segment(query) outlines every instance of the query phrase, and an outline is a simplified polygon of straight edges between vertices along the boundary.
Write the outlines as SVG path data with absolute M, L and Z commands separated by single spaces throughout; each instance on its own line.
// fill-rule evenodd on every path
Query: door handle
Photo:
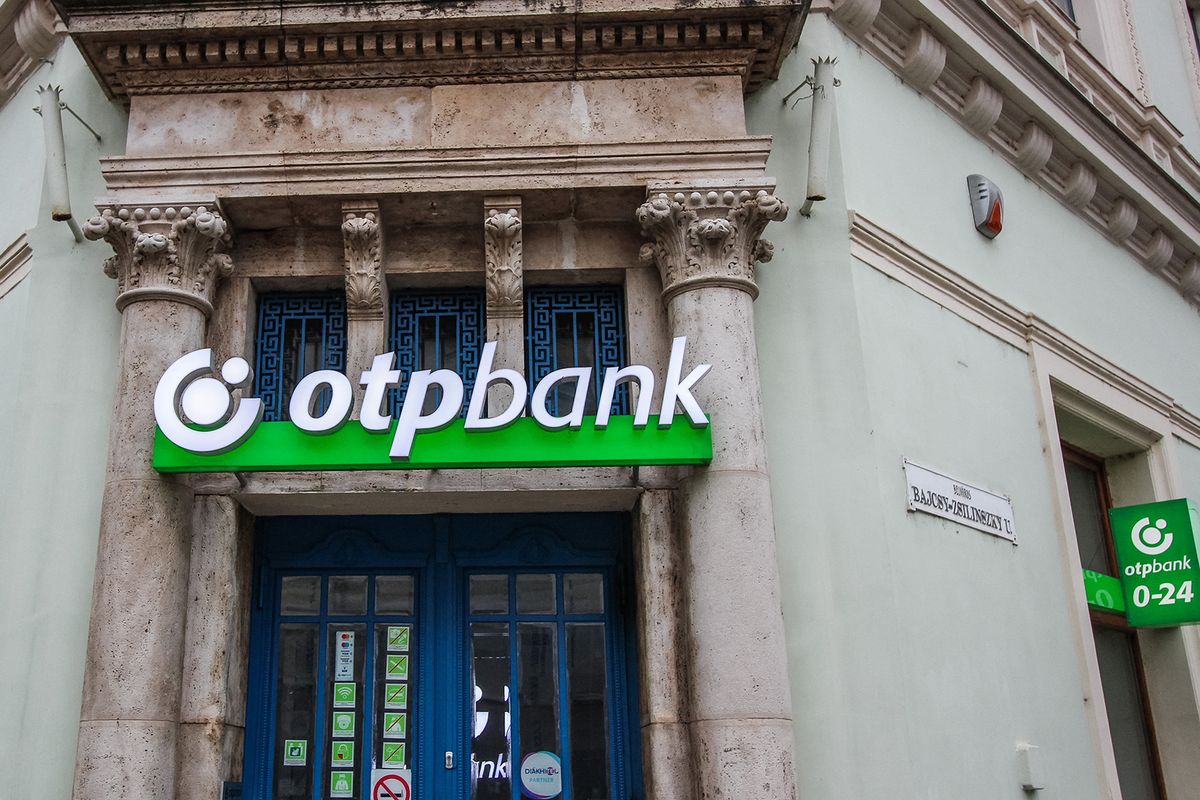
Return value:
M 444 759 L 445 769 L 454 769 L 454 756 L 452 751 L 446 751 L 444 755 Z

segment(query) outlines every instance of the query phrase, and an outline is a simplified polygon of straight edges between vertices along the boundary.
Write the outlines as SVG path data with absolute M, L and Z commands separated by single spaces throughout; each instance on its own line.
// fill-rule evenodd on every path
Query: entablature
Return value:
M 636 4 L 611 0 L 581 0 L 571 6 L 541 1 L 475 0 L 471 2 L 232 2 L 197 5 L 143 0 L 55 0 L 100 81 L 112 97 L 127 102 L 131 96 L 295 89 L 311 89 L 666 76 L 737 75 L 748 92 L 773 76 L 798 37 L 810 0 L 777 0 L 749 3 L 715 0 Z

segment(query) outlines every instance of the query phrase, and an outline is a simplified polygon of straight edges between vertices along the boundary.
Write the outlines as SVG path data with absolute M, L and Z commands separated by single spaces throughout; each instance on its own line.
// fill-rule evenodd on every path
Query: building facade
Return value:
M 1120 590 L 1122 530 L 1108 525 L 1108 508 L 1200 496 L 1200 164 L 1200 68 L 1193 5 L 1185 0 L 814 0 L 810 2 L 173 3 L 12 0 L 0 5 L 5 192 L 0 241 L 4 480 L 0 595 L 10 646 L 0 677 L 16 707 L 0 724 L 4 797 L 252 798 L 413 797 L 699 800 L 703 798 L 1192 798 L 1200 793 L 1200 639 L 1191 625 L 1139 628 L 1095 587 Z M 247 434 L 198 456 L 178 443 L 222 436 L 245 413 Z M 961 503 L 952 514 L 921 491 L 940 480 Z M 999 192 L 975 220 L 968 178 Z M 362 454 L 386 439 L 395 462 Z

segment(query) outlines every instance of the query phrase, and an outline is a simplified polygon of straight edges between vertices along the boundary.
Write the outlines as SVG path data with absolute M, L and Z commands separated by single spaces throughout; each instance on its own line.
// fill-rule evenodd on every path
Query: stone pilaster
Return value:
M 687 723 L 687 696 L 683 665 L 685 594 L 682 583 L 683 569 L 675 511 L 674 492 L 669 490 L 648 490 L 641 495 L 635 512 L 634 547 L 638 597 L 637 614 L 641 674 L 640 715 L 646 795 L 649 800 L 691 800 L 694 796 L 691 749 Z
M 711 363 L 714 367 L 692 392 L 713 421 L 714 457 L 709 467 L 696 470 L 682 482 L 679 510 L 685 582 L 689 724 L 697 797 L 706 800 L 745 798 L 748 786 L 763 797 L 792 798 L 795 790 L 792 714 L 762 416 L 760 384 L 753 323 L 754 262 L 769 259 L 772 247 L 760 238 L 767 223 L 786 218 L 787 207 L 772 194 L 772 185 L 739 183 L 652 189 L 636 216 L 650 242 L 643 247 L 642 258 L 659 268 L 672 336 L 687 336 L 689 363 Z
M 190 549 L 192 493 L 185 485 L 161 478 L 150 466 L 154 427 L 153 394 L 157 379 L 176 358 L 202 346 L 216 281 L 233 269 L 226 251 L 230 240 L 226 220 L 207 206 L 177 206 L 156 208 L 106 208 L 85 225 L 88 238 L 106 240 L 116 252 L 105 264 L 105 272 L 118 280 L 117 307 L 122 310 L 121 355 L 109 444 L 109 460 L 102 508 L 74 787 L 74 798 L 120 797 L 132 800 L 173 799 L 176 783 L 183 651 Z
M 176 800 L 219 800 L 222 781 L 240 779 L 245 728 L 244 712 L 246 699 L 251 560 L 248 516 L 231 496 L 203 495 L 203 482 L 199 482 L 192 515 L 193 533 L 187 595 L 187 610 L 178 748 L 179 764 Z M 234 476 L 220 476 L 228 481 L 237 484 Z
M 342 203 L 345 268 L 345 290 L 347 309 L 347 334 L 346 371 L 351 378 L 355 393 L 354 418 L 358 418 L 364 388 L 356 380 L 360 372 L 370 367 L 374 356 L 388 351 L 386 322 L 387 288 L 383 272 L 383 228 L 378 201 L 356 201 Z
M 524 372 L 524 317 L 522 207 L 521 197 L 486 197 L 484 201 L 484 228 L 486 323 L 487 341 L 498 342 L 492 368 L 507 368 Z M 491 386 L 488 397 L 490 409 L 506 408 L 511 400 L 511 386 L 501 382 Z

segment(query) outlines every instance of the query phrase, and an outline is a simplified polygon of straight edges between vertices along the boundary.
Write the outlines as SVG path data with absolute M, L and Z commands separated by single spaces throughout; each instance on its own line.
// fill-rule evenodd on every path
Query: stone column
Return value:
M 795 796 L 793 728 L 771 501 L 767 469 L 752 304 L 755 297 L 754 262 L 770 258 L 771 246 L 759 238 L 768 221 L 784 219 L 788 209 L 772 194 L 773 184 L 735 182 L 652 189 L 636 215 L 650 243 L 643 246 L 642 259 L 658 265 L 672 336 L 687 336 L 687 364 L 711 363 L 714 367 L 692 392 L 713 421 L 714 457 L 709 467 L 696 469 L 681 484 L 680 518 L 686 587 L 687 648 L 685 655 L 690 704 L 690 726 L 697 796 L 706 800 L 733 800 L 752 795 L 781 799 Z
M 232 271 L 227 224 L 221 216 L 203 206 L 165 208 L 106 208 L 86 224 L 85 233 L 91 239 L 105 239 L 117 253 L 105 263 L 105 272 L 118 280 L 117 308 L 122 311 L 121 354 L 109 446 L 109 458 L 101 518 L 73 796 L 78 800 L 118 796 L 127 800 L 159 800 L 174 798 L 191 521 L 192 491 L 180 483 L 163 479 L 150 468 L 155 424 L 152 407 L 155 384 L 167 366 L 183 354 L 202 347 L 215 282 Z
M 351 377 L 355 398 L 353 417 L 359 419 L 363 390 L 357 379 L 359 374 L 370 367 L 374 356 L 389 351 L 386 318 L 387 288 L 382 269 L 383 245 L 383 229 L 378 201 L 355 201 L 342 203 L 345 268 L 345 291 L 347 310 L 346 373 Z
M 492 369 L 507 368 L 524 373 L 525 352 L 524 323 L 522 211 L 521 197 L 488 197 L 484 199 L 484 230 L 486 317 L 486 340 L 498 342 Z M 498 382 L 489 388 L 488 402 L 491 410 L 507 408 L 512 396 L 512 388 L 506 383 Z

